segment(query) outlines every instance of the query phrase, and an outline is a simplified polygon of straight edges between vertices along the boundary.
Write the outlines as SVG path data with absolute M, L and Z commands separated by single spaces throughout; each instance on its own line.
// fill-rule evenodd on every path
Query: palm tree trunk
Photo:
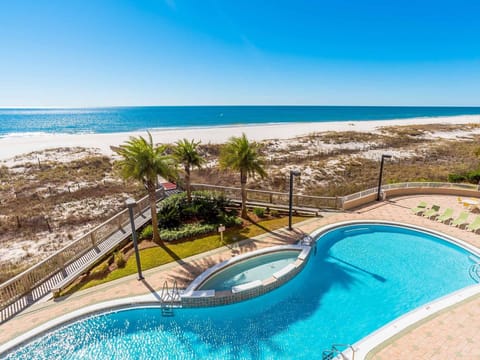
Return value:
M 190 205 L 191 202 L 191 193 L 190 174 L 190 168 L 189 166 L 185 166 L 185 177 L 187 196 L 187 200 Z
M 159 234 L 158 221 L 156 203 L 156 190 L 154 185 L 152 185 L 148 187 L 148 191 L 150 204 L 151 216 L 152 223 L 153 237 L 153 241 L 159 245 L 163 244 Z
M 241 198 L 242 202 L 241 217 L 245 219 L 247 218 L 247 213 L 246 202 L 247 198 L 246 187 L 247 177 L 245 172 L 243 171 L 240 172 L 241 180 Z

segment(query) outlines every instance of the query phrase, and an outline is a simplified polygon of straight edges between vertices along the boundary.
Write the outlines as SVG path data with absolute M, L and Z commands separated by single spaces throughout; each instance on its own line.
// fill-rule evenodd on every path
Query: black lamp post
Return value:
M 292 230 L 292 212 L 293 194 L 293 180 L 294 176 L 298 176 L 301 174 L 299 170 L 292 170 L 290 171 L 289 190 L 289 216 L 288 229 L 291 230 Z
M 381 158 L 381 163 L 380 170 L 378 187 L 377 194 L 377 201 L 380 201 L 380 196 L 382 180 L 382 176 L 384 163 L 384 159 L 388 159 L 392 158 L 392 156 L 383 154 Z
M 130 219 L 131 225 L 133 242 L 137 266 L 138 278 L 138 280 L 143 280 L 144 278 L 142 274 L 141 267 L 140 258 L 138 248 L 134 219 L 133 208 L 137 205 L 135 200 L 131 198 L 128 198 L 125 202 L 125 203 L 129 210 Z

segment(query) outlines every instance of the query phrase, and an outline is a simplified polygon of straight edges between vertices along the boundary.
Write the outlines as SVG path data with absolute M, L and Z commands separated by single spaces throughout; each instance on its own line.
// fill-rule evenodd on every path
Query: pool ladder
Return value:
M 351 356 L 350 360 L 354 360 L 355 356 L 355 350 L 352 345 L 348 344 L 332 344 L 331 349 L 325 350 L 322 353 L 322 360 L 331 360 L 335 359 L 339 356 L 339 359 L 348 359 L 343 353 L 347 348 L 351 350 Z
M 167 281 L 164 282 L 160 296 L 161 308 L 162 316 L 169 317 L 174 316 L 174 312 L 173 310 L 181 300 L 180 293 L 178 287 L 176 279 L 170 289 Z

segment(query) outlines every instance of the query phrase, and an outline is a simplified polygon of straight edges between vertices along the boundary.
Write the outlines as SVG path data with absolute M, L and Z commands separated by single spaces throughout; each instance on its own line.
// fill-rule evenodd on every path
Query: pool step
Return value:
M 173 317 L 174 315 L 173 307 L 163 307 L 161 308 L 162 316 L 167 317 Z
M 475 263 L 477 264 L 473 264 L 469 269 L 469 274 L 472 279 L 478 283 L 480 283 L 480 263 Z

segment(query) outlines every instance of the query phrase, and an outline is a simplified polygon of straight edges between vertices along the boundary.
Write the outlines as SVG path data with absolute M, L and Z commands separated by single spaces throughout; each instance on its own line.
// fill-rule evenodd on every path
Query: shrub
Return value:
M 476 171 L 471 171 L 467 173 L 463 173 L 457 174 L 459 173 L 454 173 L 448 174 L 448 181 L 456 183 L 461 182 L 467 182 L 471 183 L 478 184 L 480 180 L 480 170 L 474 170 Z
M 472 171 L 467 174 L 468 181 L 471 183 L 478 184 L 480 180 L 480 170 L 475 170 L 477 171 Z
M 453 182 L 453 183 L 465 181 L 466 179 L 465 175 L 458 174 L 454 173 L 450 174 L 448 174 L 448 182 Z
M 270 214 L 274 217 L 278 217 L 279 215 L 279 211 L 274 209 L 273 208 L 270 212 Z
M 146 225 L 148 226 L 144 227 L 140 234 L 139 239 L 142 240 L 147 239 L 151 239 L 153 236 L 153 230 L 152 225 Z
M 186 238 L 202 235 L 216 231 L 218 225 L 212 224 L 187 224 L 177 229 L 169 229 L 161 230 L 160 233 L 161 238 L 165 241 L 174 241 Z
M 117 251 L 114 255 L 114 259 L 115 263 L 118 268 L 122 268 L 125 267 L 126 263 L 126 260 L 124 255 L 123 252 L 119 251 Z
M 257 217 L 261 218 L 265 217 L 265 210 L 262 208 L 255 208 L 254 207 L 253 212 Z
M 178 227 L 181 223 L 182 220 L 180 216 L 180 211 L 178 207 L 172 203 L 173 204 L 169 204 L 163 208 L 161 213 L 159 215 L 159 227 L 162 228 L 169 229 Z
M 236 216 L 232 215 L 224 215 L 221 219 L 221 223 L 225 225 L 227 227 L 231 227 L 235 226 L 242 225 L 242 220 Z
M 92 271 L 90 275 L 93 278 L 101 278 L 105 277 L 108 273 L 109 269 L 109 265 L 108 262 L 104 262 L 102 263 L 94 269 Z
M 185 193 L 177 194 L 171 196 L 161 202 L 158 214 L 159 218 L 159 227 L 165 229 L 171 229 L 179 227 L 183 221 L 197 220 L 204 221 L 208 223 L 218 223 L 222 216 L 227 212 L 226 208 L 231 205 L 224 195 L 218 192 L 204 191 L 194 191 L 192 194 L 192 203 L 188 204 Z

